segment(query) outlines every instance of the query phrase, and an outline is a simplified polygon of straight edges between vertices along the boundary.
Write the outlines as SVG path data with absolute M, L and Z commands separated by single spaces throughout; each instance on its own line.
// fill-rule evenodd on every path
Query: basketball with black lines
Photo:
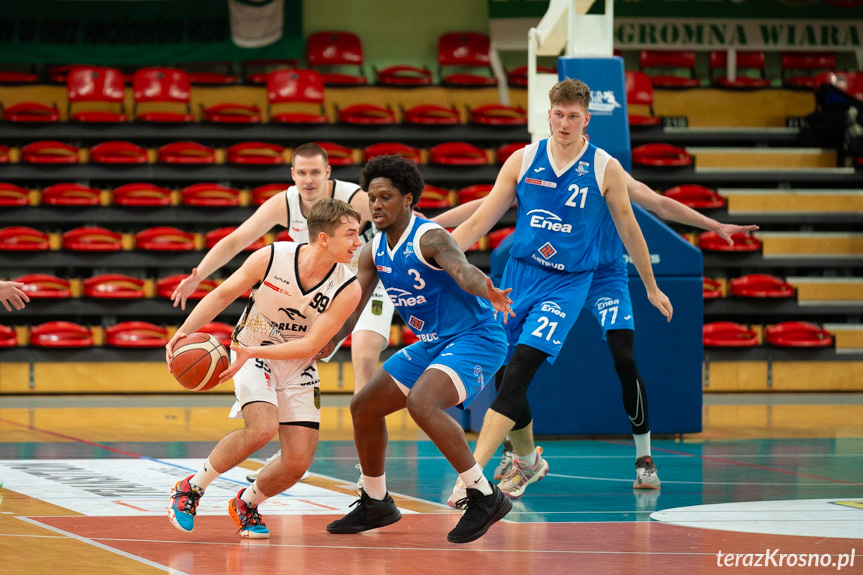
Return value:
M 175 344 L 171 366 L 171 371 L 175 378 L 184 388 L 195 391 L 206 391 L 218 385 L 220 376 L 230 363 L 228 353 L 215 336 L 198 332 L 181 339 Z

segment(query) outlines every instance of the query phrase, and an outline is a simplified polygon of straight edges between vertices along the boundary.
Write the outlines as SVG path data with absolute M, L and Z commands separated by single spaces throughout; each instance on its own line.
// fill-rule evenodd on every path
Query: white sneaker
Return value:
M 651 456 L 644 456 L 637 459 L 635 464 L 636 468 L 636 479 L 633 485 L 633 489 L 659 489 L 661 485 L 657 472 L 657 469 L 653 461 Z
M 512 462 L 514 457 L 514 452 L 512 444 L 508 439 L 503 442 L 503 454 L 500 462 L 494 472 L 494 480 L 499 481 L 508 474 L 512 466 Z
M 467 494 L 465 484 L 459 476 L 454 486 L 447 502 L 448 506 L 455 509 L 465 509 Z
M 548 473 L 549 467 L 548 462 L 541 457 L 543 449 L 537 445 L 536 450 L 536 463 L 532 466 L 522 468 L 518 461 L 514 458 L 511 470 L 501 481 L 498 486 L 502 492 L 510 498 L 516 498 L 521 497 L 527 486 L 542 479 Z

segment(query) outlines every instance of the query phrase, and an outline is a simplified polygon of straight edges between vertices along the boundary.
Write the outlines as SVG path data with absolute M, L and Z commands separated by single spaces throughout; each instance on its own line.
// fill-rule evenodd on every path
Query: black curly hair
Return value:
M 375 157 L 367 162 L 360 172 L 359 183 L 362 189 L 367 192 L 370 183 L 377 178 L 388 178 L 401 195 L 413 194 L 411 208 L 415 207 L 419 201 L 425 185 L 416 163 L 397 155 L 384 155 Z

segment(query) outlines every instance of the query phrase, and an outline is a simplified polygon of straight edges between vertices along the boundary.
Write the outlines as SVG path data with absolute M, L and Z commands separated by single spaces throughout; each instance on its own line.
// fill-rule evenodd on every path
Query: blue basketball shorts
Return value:
M 537 267 L 517 258 L 510 258 L 506 265 L 501 282 L 501 288 L 512 288 L 511 296 L 516 317 L 509 317 L 505 329 L 509 346 L 505 363 L 509 360 L 517 344 L 524 344 L 549 354 L 548 361 L 553 363 L 585 303 L 591 283 L 593 272 L 565 272 Z
M 590 311 L 596 319 L 602 331 L 604 341 L 609 330 L 634 330 L 634 315 L 628 286 L 629 282 L 626 270 L 609 271 L 605 273 L 600 268 L 594 272 L 593 278 L 584 308 Z
M 451 378 L 459 393 L 459 408 L 465 408 L 479 395 L 486 383 L 494 381 L 495 374 L 502 365 L 506 352 L 506 339 L 503 331 L 497 323 L 488 323 L 476 327 L 449 338 L 431 342 L 417 342 L 401 350 L 392 356 L 383 364 L 383 368 L 394 380 L 406 395 L 423 373 L 430 368 L 436 368 L 446 373 Z

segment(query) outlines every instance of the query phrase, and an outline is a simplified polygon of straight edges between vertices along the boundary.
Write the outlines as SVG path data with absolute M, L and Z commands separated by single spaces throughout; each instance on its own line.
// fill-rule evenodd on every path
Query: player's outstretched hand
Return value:
M 171 372 L 171 366 L 173 355 L 173 349 L 176 345 L 179 340 L 186 337 L 188 334 L 178 331 L 177 331 L 171 339 L 166 345 L 166 361 L 169 368 L 169 372 Z
M 220 375 L 219 380 L 222 383 L 232 378 L 242 367 L 245 362 L 252 357 L 252 352 L 250 348 L 239 345 L 236 343 L 232 343 L 231 348 L 235 353 L 236 357 L 233 363 Z
M 664 315 L 669 323 L 672 319 L 673 309 L 670 300 L 662 291 L 657 288 L 654 292 L 649 291 L 647 295 L 650 302 L 655 307 Z
M 26 302 L 30 301 L 28 296 L 23 290 L 24 284 L 20 282 L 8 281 L 0 281 L 0 300 L 8 312 L 12 310 L 13 306 L 17 310 L 23 309 Z
M 727 242 L 729 245 L 733 245 L 732 235 L 736 233 L 748 233 L 759 229 L 759 225 L 740 225 L 721 223 L 716 231 L 717 235 Z
M 191 274 L 179 283 L 177 287 L 171 296 L 174 308 L 180 305 L 181 309 L 185 310 L 186 301 L 189 297 L 197 288 L 201 280 L 199 277 L 197 268 L 193 268 Z
M 508 317 L 516 315 L 511 308 L 512 300 L 508 295 L 512 290 L 510 287 L 505 290 L 501 290 L 495 287 L 491 279 L 487 277 L 486 283 L 488 294 L 488 298 L 495 310 L 495 318 L 498 311 L 503 313 L 503 320 L 506 325 Z

